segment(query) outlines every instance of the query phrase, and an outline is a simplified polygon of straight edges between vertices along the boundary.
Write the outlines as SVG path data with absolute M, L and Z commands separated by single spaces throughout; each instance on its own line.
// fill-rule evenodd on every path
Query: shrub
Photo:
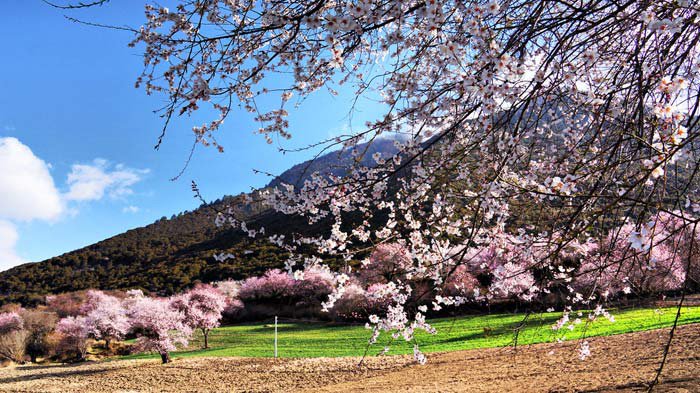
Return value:
M 4 359 L 20 363 L 24 363 L 25 348 L 27 336 L 27 332 L 24 328 L 24 322 L 20 315 L 16 312 L 9 312 L 7 313 L 0 313 L 0 359 Z
M 23 329 L 23 320 L 19 314 L 15 312 L 10 312 L 6 313 L 0 313 L 0 335 L 19 330 Z
M 48 340 L 48 336 L 55 328 L 57 320 L 57 314 L 50 312 L 35 310 L 23 310 L 20 314 L 24 323 L 24 329 L 27 333 L 26 346 L 25 350 L 32 362 L 36 362 L 38 357 L 49 355 L 51 350 L 51 346 Z

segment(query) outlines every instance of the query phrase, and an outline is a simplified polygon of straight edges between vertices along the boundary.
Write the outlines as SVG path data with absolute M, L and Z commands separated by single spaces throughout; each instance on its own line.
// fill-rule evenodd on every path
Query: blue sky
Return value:
M 226 149 L 224 155 L 200 146 L 187 171 L 179 181 L 168 181 L 180 170 L 192 144 L 191 127 L 211 118 L 205 113 L 174 121 L 160 151 L 153 150 L 162 122 L 153 110 L 164 104 L 164 96 L 148 96 L 133 86 L 141 68 L 140 48 L 128 48 L 131 33 L 75 24 L 65 19 L 63 11 L 52 8 L 39 0 L 11 0 L 4 7 L 0 35 L 5 37 L 0 72 L 0 143 L 5 142 L 0 149 L 0 176 L 14 176 L 0 187 L 0 232 L 0 270 L 23 261 L 39 261 L 95 242 L 166 216 L 199 206 L 190 190 L 190 180 L 197 181 L 206 199 L 215 199 L 225 194 L 235 194 L 266 184 L 270 179 L 252 173 L 254 168 L 276 173 L 310 157 L 312 152 L 284 155 L 277 152 L 278 144 L 267 145 L 261 136 L 252 134 L 254 127 L 247 114 L 235 113 L 228 118 L 217 138 Z M 348 127 L 347 109 L 352 98 L 352 91 L 342 91 L 338 98 L 323 93 L 308 100 L 289 116 L 294 139 L 284 142 L 285 147 L 301 146 L 339 133 Z M 105 24 L 140 26 L 143 18 L 143 2 L 135 1 L 113 1 L 100 8 L 71 12 L 70 16 Z M 44 164 L 49 176 L 42 176 L 42 169 L 33 172 L 20 162 L 22 157 Z M 352 119 L 355 124 L 361 124 L 374 113 L 367 104 L 365 110 Z M 47 182 L 53 181 L 53 191 L 61 201 L 59 207 L 46 190 Z M 36 199 L 29 198 L 30 191 L 37 193 Z

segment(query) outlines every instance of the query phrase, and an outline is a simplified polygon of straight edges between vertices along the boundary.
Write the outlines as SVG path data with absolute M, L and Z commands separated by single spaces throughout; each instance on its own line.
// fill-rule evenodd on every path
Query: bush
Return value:
M 23 329 L 24 323 L 23 318 L 16 312 L 9 312 L 5 313 L 0 313 L 0 335 Z
M 35 310 L 23 310 L 20 314 L 24 322 L 24 329 L 27 333 L 26 346 L 25 350 L 32 362 L 36 362 L 38 357 L 50 355 L 52 348 L 51 344 L 48 339 L 49 334 L 54 330 L 57 320 L 57 314 L 50 312 Z
M 15 331 L 0 335 L 0 359 L 4 359 L 19 363 L 24 363 L 26 343 L 28 335 L 27 331 L 21 330 Z
M 18 363 L 23 363 L 24 361 L 27 332 L 24 328 L 24 324 L 23 320 L 17 312 L 0 313 L 0 358 Z

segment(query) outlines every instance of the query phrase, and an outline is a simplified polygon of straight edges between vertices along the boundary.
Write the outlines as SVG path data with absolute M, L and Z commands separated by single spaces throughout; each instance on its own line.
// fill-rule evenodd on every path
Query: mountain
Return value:
M 263 237 L 252 239 L 242 232 L 228 228 L 217 228 L 213 221 L 217 212 L 232 208 L 237 217 L 246 221 L 250 227 L 264 226 L 268 233 L 286 234 L 299 231 L 310 235 L 330 228 L 324 221 L 310 227 L 302 218 L 276 213 L 259 203 L 252 203 L 242 194 L 237 196 L 226 196 L 193 210 L 162 218 L 149 225 L 131 230 L 83 248 L 40 262 L 24 264 L 0 273 L 0 304 L 14 302 L 30 305 L 43 301 L 44 295 L 91 288 L 112 289 L 139 288 L 164 295 L 180 291 L 198 282 L 209 282 L 231 278 L 238 279 L 260 274 L 269 269 L 282 267 L 288 255 Z M 341 175 L 354 160 L 352 151 L 346 150 L 325 154 L 315 159 L 294 166 L 272 181 L 267 187 L 275 187 L 284 182 L 300 186 L 315 170 L 325 175 Z M 360 161 L 370 165 L 374 153 L 378 152 L 386 157 L 398 151 L 391 140 L 380 140 L 368 145 L 358 145 Z M 223 252 L 235 254 L 236 258 L 220 262 L 212 256 Z M 326 258 L 326 262 L 333 266 L 345 262 Z
M 338 176 L 343 175 L 346 171 L 355 161 L 353 151 L 357 151 L 359 163 L 365 166 L 374 166 L 373 154 L 378 153 L 385 158 L 395 155 L 398 151 L 393 139 L 380 139 L 370 143 L 360 144 L 353 149 L 342 150 L 330 153 L 294 166 L 284 172 L 269 183 L 266 187 L 276 187 L 284 183 L 294 185 L 297 189 L 302 187 L 305 180 L 309 179 L 312 173 L 317 172 L 323 175 L 333 175 Z

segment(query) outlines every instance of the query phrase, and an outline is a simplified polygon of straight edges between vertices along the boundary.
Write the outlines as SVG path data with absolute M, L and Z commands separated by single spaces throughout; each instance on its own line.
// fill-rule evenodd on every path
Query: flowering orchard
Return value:
M 516 296 L 534 300 L 560 292 L 565 300 L 563 321 L 573 309 L 605 307 L 607 290 L 647 290 L 662 281 L 686 291 L 693 286 L 697 215 L 697 154 L 700 57 L 700 24 L 696 0 L 627 1 L 481 0 L 446 1 L 304 0 L 271 1 L 237 0 L 179 1 L 173 9 L 147 4 L 145 21 L 131 44 L 144 50 L 144 71 L 135 84 L 150 94 L 160 94 L 169 101 L 163 109 L 164 125 L 156 146 L 162 144 L 172 117 L 191 114 L 208 105 L 219 115 L 192 128 L 198 143 L 225 150 L 216 140 L 226 120 L 243 108 L 260 126 L 256 129 L 268 142 L 293 135 L 287 111 L 312 94 L 353 88 L 358 98 L 379 99 L 384 113 L 356 132 L 311 146 L 348 149 L 358 158 L 345 176 L 314 175 L 299 188 L 287 185 L 256 193 L 276 211 L 305 216 L 310 223 L 331 222 L 332 231 L 318 236 L 266 234 L 264 228 L 250 228 L 231 214 L 221 213 L 216 223 L 236 227 L 253 236 L 264 236 L 293 254 L 287 265 L 291 277 L 300 265 L 317 263 L 294 255 L 299 248 L 315 247 L 320 253 L 340 255 L 349 261 L 380 244 L 395 243 L 406 249 L 401 272 L 385 271 L 392 303 L 386 314 L 371 320 L 377 335 L 382 330 L 410 341 L 415 328 L 431 330 L 423 321 L 423 310 L 463 303 L 475 278 L 486 274 L 494 280 L 470 296 Z M 406 306 L 415 288 L 407 282 L 419 276 L 438 293 L 447 282 L 460 281 L 461 291 L 452 288 L 415 311 Z M 357 144 L 397 135 L 397 153 L 388 157 L 375 153 L 373 166 L 361 165 L 364 150 Z M 357 291 L 347 271 L 337 272 L 326 308 L 331 309 L 346 291 Z M 588 252 L 595 242 L 596 260 L 588 259 L 584 271 L 570 263 Z M 686 240 L 683 247 L 665 247 L 660 237 Z M 279 97 L 279 105 L 264 107 L 262 97 Z M 578 274 L 585 277 L 581 286 L 570 285 Z M 362 269 L 371 269 L 377 263 L 370 261 Z M 425 360 L 417 347 L 416 359 Z
M 644 258 L 628 243 L 613 243 L 619 246 L 609 250 L 611 242 L 607 237 L 599 244 L 590 239 L 553 272 L 537 271 L 512 275 L 506 273 L 518 267 L 523 268 L 537 260 L 531 256 L 539 251 L 534 245 L 527 249 L 513 236 L 504 236 L 484 247 L 470 249 L 470 264 L 458 265 L 441 286 L 436 284 L 430 278 L 420 274 L 409 275 L 413 262 L 407 249 L 398 243 L 379 244 L 364 262 L 374 274 L 367 274 L 366 270 L 339 276 L 323 265 L 310 265 L 291 274 L 275 269 L 261 276 L 239 281 L 230 280 L 198 285 L 183 293 L 167 298 L 146 297 L 138 290 L 108 293 L 91 289 L 81 295 L 69 294 L 47 296 L 47 309 L 57 304 L 64 306 L 52 311 L 62 313 L 63 317 L 54 325 L 53 312 L 21 309 L 0 313 L 0 358 L 23 363 L 25 354 L 83 361 L 88 353 L 89 339 L 102 340 L 108 353 L 112 352 L 111 341 L 137 338 L 130 350 L 157 352 L 166 363 L 177 344 L 186 346 L 195 330 L 200 330 L 207 349 L 210 330 L 218 326 L 223 318 L 230 322 L 259 317 L 284 316 L 323 316 L 322 310 L 333 296 L 337 296 L 327 317 L 345 321 L 366 321 L 372 343 L 377 341 L 382 331 L 395 331 L 396 327 L 385 323 L 384 315 L 408 325 L 400 335 L 405 338 L 419 328 L 431 333 L 437 333 L 424 319 L 427 314 L 437 314 L 444 306 L 455 312 L 454 306 L 480 307 L 489 304 L 511 302 L 542 310 L 570 304 L 570 292 L 578 291 L 607 301 L 629 296 L 638 297 L 657 292 L 672 292 L 680 290 L 688 273 L 683 262 L 672 249 L 682 250 L 689 245 L 688 234 L 672 230 L 679 221 L 670 215 L 658 218 L 661 225 L 653 241 L 658 243 L 650 257 L 638 264 L 637 258 Z M 614 322 L 614 317 L 599 304 L 593 311 L 571 313 L 568 309 L 562 318 L 552 326 L 552 330 L 575 331 L 601 316 Z M 538 286 L 544 273 L 553 275 L 559 286 L 551 285 L 547 296 L 539 296 Z M 396 307 L 397 276 L 411 295 L 400 309 Z M 620 260 L 615 269 L 601 264 L 606 253 L 615 253 Z M 55 348 L 36 348 L 45 345 L 46 334 L 55 337 Z M 402 320 L 396 310 L 408 310 L 415 320 Z M 584 341 L 580 347 L 582 359 L 591 354 Z M 425 358 L 416 346 L 416 359 L 422 362 Z M 333 290 L 341 284 L 342 279 L 342 294 Z M 691 273 L 697 272 L 697 265 L 691 265 Z M 626 226 L 617 231 L 624 233 L 630 229 Z M 285 315 L 289 308 L 293 307 L 292 315 Z M 254 311 L 261 306 L 264 312 Z
M 136 351 L 146 351 L 159 353 L 164 363 L 170 362 L 170 352 L 176 349 L 176 344 L 187 345 L 194 329 L 200 329 L 204 335 L 206 347 L 209 330 L 218 326 L 223 312 L 229 301 L 241 303 L 237 298 L 231 298 L 221 290 L 208 285 L 200 285 L 184 293 L 168 298 L 147 297 L 139 290 L 128 291 L 126 297 L 116 297 L 97 290 L 88 291 L 84 301 L 68 308 L 73 311 L 59 320 L 55 325 L 41 322 L 47 318 L 37 318 L 43 315 L 52 317 L 57 314 L 34 310 L 0 313 L 0 358 L 22 363 L 25 352 L 32 356 L 32 361 L 36 361 L 36 356 L 29 351 L 48 334 L 55 334 L 58 342 L 52 350 L 44 349 L 41 354 L 47 357 L 55 355 L 59 358 L 70 358 L 76 360 L 85 360 L 88 348 L 88 339 L 103 340 L 108 351 L 113 340 L 121 340 L 131 337 L 136 338 L 136 344 L 131 348 Z M 60 296 L 47 296 L 47 304 L 52 305 Z
M 218 117 L 192 128 L 199 143 L 223 150 L 216 137 L 235 106 L 247 110 L 260 126 L 256 131 L 271 143 L 273 137 L 291 138 L 293 126 L 287 120 L 288 108 L 321 91 L 351 87 L 359 97 L 380 98 L 384 114 L 366 123 L 363 130 L 319 144 L 327 148 L 351 149 L 361 163 L 364 149 L 352 149 L 359 143 L 399 134 L 398 153 L 388 158 L 376 153 L 374 166 L 353 165 L 343 177 L 315 175 L 299 189 L 286 185 L 260 193 L 268 205 L 284 213 L 303 215 L 311 223 L 329 219 L 333 230 L 320 236 L 267 234 L 271 241 L 293 252 L 303 245 L 350 259 L 381 243 L 399 243 L 407 251 L 401 272 L 390 272 L 393 303 L 386 314 L 369 322 L 377 329 L 411 341 L 414 328 L 425 328 L 423 313 L 405 307 L 413 289 L 406 280 L 425 276 L 436 290 L 452 280 L 464 281 L 464 288 L 474 285 L 469 278 L 488 270 L 496 281 L 478 296 L 520 296 L 531 299 L 547 296 L 554 290 L 567 292 L 564 320 L 572 309 L 605 306 L 607 289 L 651 288 L 658 279 L 688 291 L 692 274 L 681 275 L 677 263 L 689 266 L 694 258 L 697 203 L 698 80 L 700 67 L 700 27 L 698 3 L 686 0 L 632 1 L 465 0 L 461 1 L 338 1 L 316 0 L 260 1 L 180 1 L 173 9 L 146 5 L 146 20 L 131 44 L 144 48 L 144 71 L 136 83 L 149 94 L 163 94 L 170 102 L 163 110 L 165 123 L 157 145 L 161 144 L 173 116 L 192 114 L 205 104 L 217 110 Z M 588 251 L 589 238 L 598 239 L 597 260 L 587 262 L 586 273 L 568 265 L 568 260 Z M 450 289 L 422 308 L 463 303 L 466 293 Z M 326 308 L 330 308 L 352 284 L 345 272 L 339 272 Z M 245 230 L 252 236 L 265 236 L 264 228 L 249 228 L 230 214 L 222 214 L 216 222 Z M 682 248 L 660 246 L 659 234 L 692 239 Z M 261 96 L 279 96 L 279 106 L 264 108 Z M 304 259 L 292 257 L 287 265 L 291 276 Z M 571 286 L 576 274 L 586 275 L 586 285 Z M 659 272 L 649 281 L 639 280 L 648 271 Z M 659 220 L 673 220 L 672 229 Z M 424 359 L 416 348 L 416 359 Z

